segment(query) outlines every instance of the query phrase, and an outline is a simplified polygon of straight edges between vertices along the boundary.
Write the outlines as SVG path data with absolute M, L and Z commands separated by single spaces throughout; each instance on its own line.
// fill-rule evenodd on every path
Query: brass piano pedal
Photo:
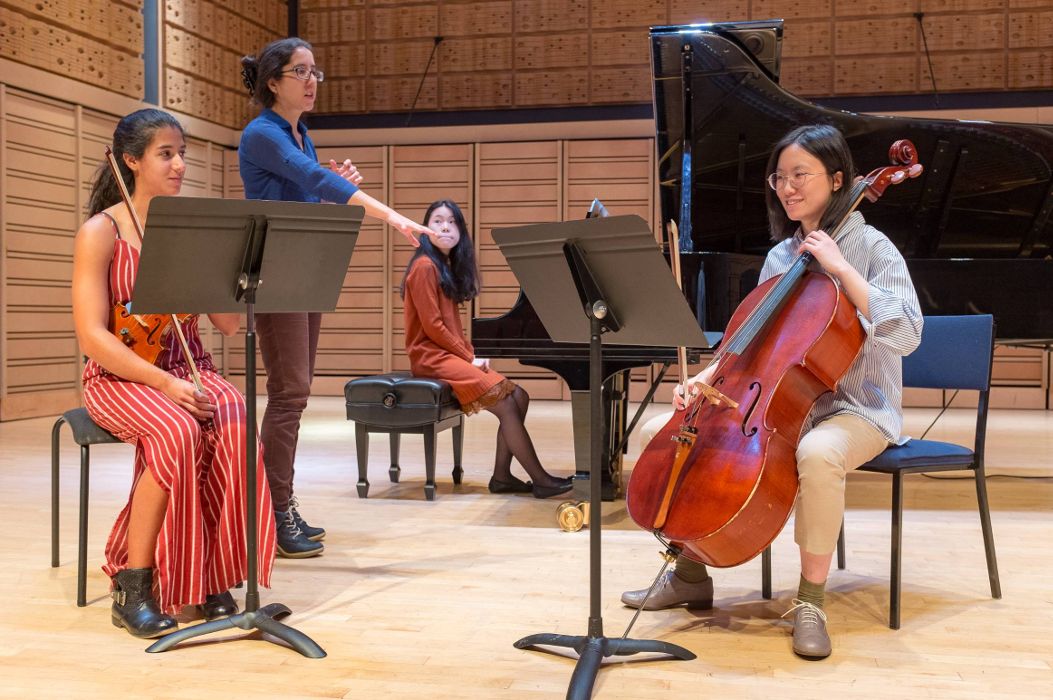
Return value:
M 556 517 L 558 525 L 563 532 L 576 532 L 589 525 L 590 505 L 588 501 L 568 501 L 560 504 L 557 509 Z

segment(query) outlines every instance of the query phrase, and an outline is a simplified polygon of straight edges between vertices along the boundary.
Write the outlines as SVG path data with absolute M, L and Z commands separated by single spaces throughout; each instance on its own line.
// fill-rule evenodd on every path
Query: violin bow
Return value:
M 104 150 L 112 172 L 122 196 L 123 200 L 132 220 L 134 229 L 141 247 L 143 243 L 144 234 L 143 227 L 131 202 L 130 196 L 111 148 L 108 144 Z M 204 387 L 194 361 L 180 323 L 174 312 L 171 316 L 174 331 L 178 339 L 185 359 L 191 372 L 194 383 L 198 391 L 204 394 Z
M 679 234 L 677 225 L 674 220 L 669 220 L 667 228 L 668 241 L 670 252 L 670 259 L 672 271 L 678 288 L 683 292 L 679 248 Z M 698 383 L 699 394 L 712 404 L 717 405 L 722 402 L 732 408 L 737 408 L 738 403 L 715 388 L 706 384 Z M 687 347 L 677 347 L 679 371 L 680 386 L 684 387 L 684 398 L 686 403 L 688 399 L 687 390 L 688 372 Z
M 677 288 L 683 293 L 683 281 L 680 277 L 680 232 L 676 225 L 676 221 L 670 220 L 667 230 L 669 237 L 669 258 Z M 720 392 L 718 388 L 700 382 L 695 385 L 699 387 L 697 392 L 714 406 L 722 402 L 734 408 L 738 408 L 738 402 Z M 680 384 L 683 388 L 683 401 L 688 402 L 688 347 L 676 347 L 676 360 L 680 367 Z
M 674 220 L 670 220 L 667 227 L 668 245 L 669 245 L 671 269 L 678 288 L 682 292 L 682 285 L 679 248 L 679 236 L 677 224 Z M 679 346 L 677 351 L 680 385 L 686 387 L 688 377 L 687 358 L 687 347 Z

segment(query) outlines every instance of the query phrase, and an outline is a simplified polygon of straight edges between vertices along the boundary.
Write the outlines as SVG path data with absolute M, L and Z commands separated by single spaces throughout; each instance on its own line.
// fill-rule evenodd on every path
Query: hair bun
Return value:
M 245 86 L 251 95 L 255 93 L 256 84 L 258 76 L 258 65 L 255 57 L 250 56 L 246 56 L 241 59 L 242 66 L 241 75 Z

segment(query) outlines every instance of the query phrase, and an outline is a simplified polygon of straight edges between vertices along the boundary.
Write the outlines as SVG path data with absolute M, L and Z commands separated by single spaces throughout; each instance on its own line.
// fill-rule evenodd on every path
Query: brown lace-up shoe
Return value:
M 710 576 L 698 583 L 688 583 L 675 576 L 675 571 L 667 571 L 659 581 L 643 609 L 648 610 L 658 610 L 678 606 L 684 606 L 690 609 L 711 609 L 713 602 L 713 581 Z M 648 588 L 624 592 L 621 597 L 622 604 L 639 609 L 647 594 Z
M 828 657 L 832 652 L 831 641 L 826 628 L 826 616 L 823 610 L 814 604 L 794 599 L 792 608 L 785 613 L 783 617 L 793 614 L 794 625 L 793 630 L 793 651 L 800 656 L 811 659 L 820 659 Z

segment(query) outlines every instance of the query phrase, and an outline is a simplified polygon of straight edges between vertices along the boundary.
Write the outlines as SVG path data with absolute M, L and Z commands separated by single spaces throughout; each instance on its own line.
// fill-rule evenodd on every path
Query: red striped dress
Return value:
M 169 498 L 166 512 L 156 545 L 154 591 L 162 611 L 177 615 L 183 606 L 203 603 L 206 594 L 224 592 L 247 577 L 245 506 L 245 401 L 241 392 L 216 372 L 210 354 L 204 350 L 199 333 L 197 314 L 183 322 L 182 327 L 205 389 L 217 406 L 212 425 L 205 426 L 159 391 L 143 384 L 122 380 L 89 359 L 83 371 L 84 403 L 93 420 L 122 440 L 136 446 L 131 494 L 147 468 Z M 257 466 L 258 552 L 259 584 L 269 587 L 275 548 L 275 527 L 269 490 L 260 450 Z M 109 273 L 110 305 L 129 302 L 139 263 L 139 251 L 117 235 Z M 127 540 L 132 497 L 120 513 L 106 543 L 104 572 L 111 577 L 127 566 Z M 174 375 L 192 381 L 178 342 L 170 342 L 157 361 L 157 365 Z

